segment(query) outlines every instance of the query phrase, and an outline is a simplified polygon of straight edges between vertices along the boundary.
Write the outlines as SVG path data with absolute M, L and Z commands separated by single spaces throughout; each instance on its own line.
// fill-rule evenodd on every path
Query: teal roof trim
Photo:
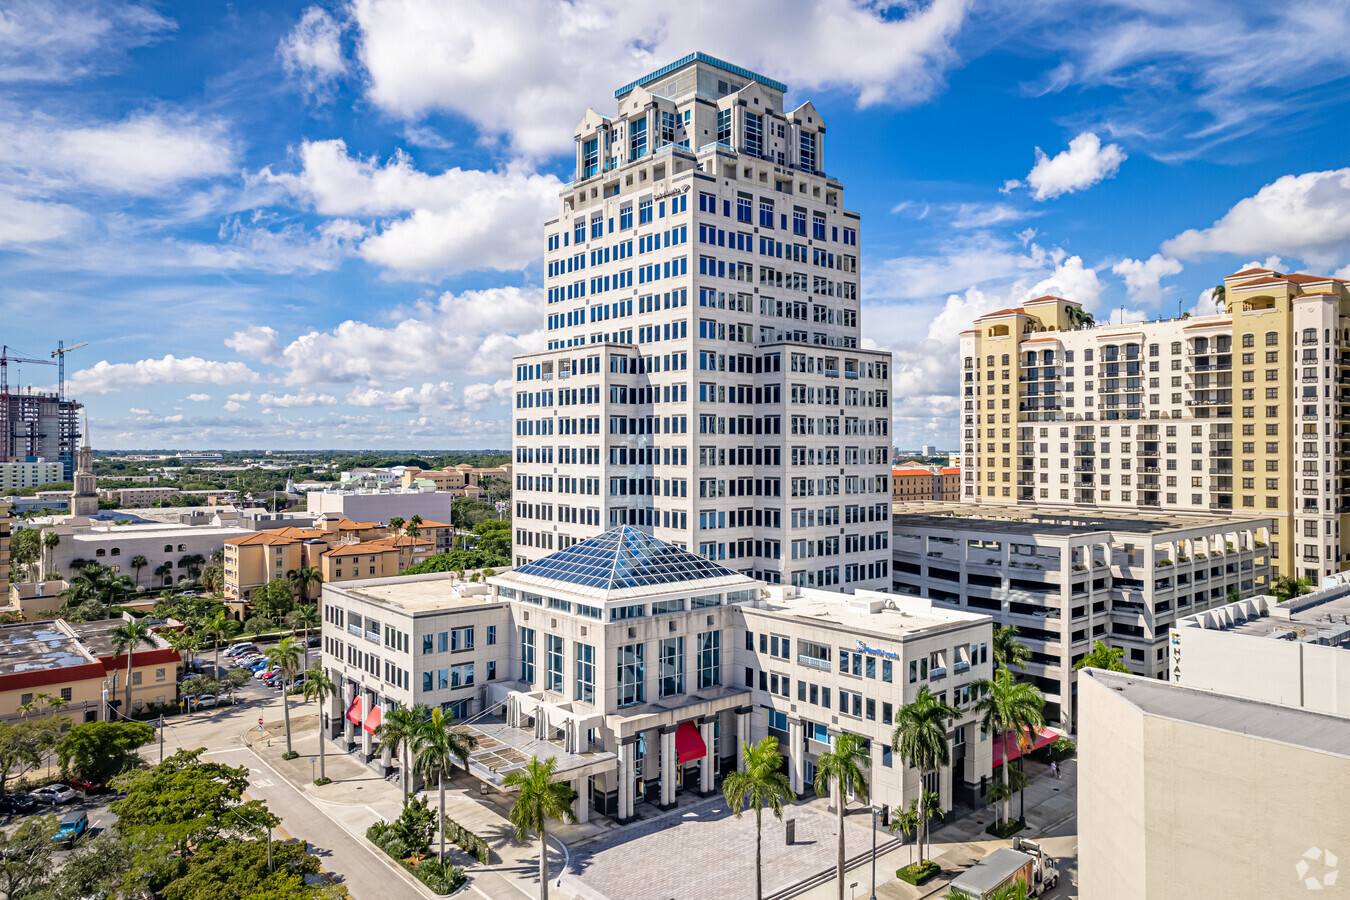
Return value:
M 787 85 L 739 66 L 734 65 L 700 52 L 695 52 L 677 61 L 662 67 L 616 90 L 614 95 L 617 100 L 637 87 L 644 86 L 696 61 L 717 67 L 729 73 L 777 90 L 784 93 L 788 91 Z

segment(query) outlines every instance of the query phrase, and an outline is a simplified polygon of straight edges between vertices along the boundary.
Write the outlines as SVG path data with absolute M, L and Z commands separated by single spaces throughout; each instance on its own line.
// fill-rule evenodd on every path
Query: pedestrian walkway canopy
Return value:
M 1033 752 L 1049 745 L 1059 738 L 1059 733 L 1049 727 L 1039 727 L 1033 735 L 1029 730 L 1024 730 L 1020 741 L 1012 734 L 1000 736 L 995 740 L 992 753 L 992 765 L 996 767 L 1002 765 L 1006 746 L 1009 760 L 1017 759 L 1024 753 Z M 1024 750 L 1021 745 L 1026 745 Z
M 482 719 L 465 723 L 456 723 L 455 729 L 473 736 L 477 743 L 469 758 L 469 773 L 501 789 L 506 776 L 513 771 L 523 771 L 534 756 L 542 761 L 552 758 L 557 760 L 554 772 L 555 780 L 568 781 L 617 769 L 617 755 L 607 752 L 569 753 L 557 742 L 538 739 L 526 730 L 512 727 L 498 720 Z

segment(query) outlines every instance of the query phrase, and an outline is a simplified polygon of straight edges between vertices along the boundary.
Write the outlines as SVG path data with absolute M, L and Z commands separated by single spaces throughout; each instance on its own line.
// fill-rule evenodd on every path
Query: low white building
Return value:
M 1169 629 L 1179 616 L 1226 605 L 1234 592 L 1247 597 L 1270 584 L 1271 566 L 1267 548 L 1269 520 L 1253 517 L 1151 513 L 925 502 L 895 503 L 892 548 L 895 592 L 930 598 L 938 605 L 992 615 L 998 624 L 1016 626 L 1032 655 L 1025 674 L 1046 696 L 1045 718 L 1072 732 L 1075 728 L 1076 662 L 1091 651 L 1096 640 L 1124 650 L 1124 663 L 1138 675 L 1166 679 Z
M 146 521 L 120 525 L 79 517 L 57 523 L 48 530 L 56 534 L 56 544 L 48 546 L 44 541 L 39 578 L 54 573 L 69 581 L 78 573 L 77 561 L 103 564 L 117 572 L 133 578 L 140 587 L 156 590 L 189 579 L 189 566 L 184 558 L 201 556 L 209 566 L 213 552 L 223 551 L 226 540 L 251 533 L 248 528 L 213 524 L 188 525 Z M 131 564 L 139 556 L 145 557 L 146 564 L 138 570 Z M 168 574 L 156 574 L 156 570 L 167 563 L 172 569 Z
M 991 742 L 980 735 L 973 712 L 974 684 L 991 675 L 991 619 L 988 615 L 936 608 L 927 600 L 868 592 L 852 596 L 760 582 L 629 527 L 620 527 L 488 580 L 490 588 L 435 575 L 323 586 L 323 663 L 340 689 L 328 713 L 329 732 L 370 759 L 380 752 L 372 733 L 390 705 L 437 704 L 450 711 L 481 739 L 469 770 L 494 786 L 533 755 L 558 757 L 558 772 L 578 790 L 578 816 L 595 812 L 626 822 L 641 802 L 669 809 L 682 793 L 711 794 L 722 774 L 737 768 L 743 742 L 778 736 L 795 791 L 810 792 L 816 757 L 844 730 L 869 738 L 875 802 L 897 806 L 918 795 L 920 777 L 889 751 L 895 716 L 925 685 L 964 712 L 951 726 L 952 764 L 929 783 L 949 809 L 954 799 L 977 797 L 991 773 Z
M 63 465 L 58 462 L 49 462 L 40 459 L 33 461 L 17 461 L 0 463 L 0 491 L 10 491 L 57 483 L 65 480 Z
M 372 490 L 344 490 L 331 488 L 323 491 L 310 491 L 305 494 L 307 512 L 316 517 L 324 515 L 364 522 L 376 522 L 386 526 L 392 517 L 401 517 L 406 520 L 417 514 L 424 519 L 447 522 L 451 521 L 454 495 L 449 492 L 427 491 L 400 488 Z

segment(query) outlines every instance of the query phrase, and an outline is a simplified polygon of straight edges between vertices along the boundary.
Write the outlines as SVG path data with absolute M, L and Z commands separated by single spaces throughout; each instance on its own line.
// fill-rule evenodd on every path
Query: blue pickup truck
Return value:
M 60 823 L 53 840 L 63 843 L 67 848 L 73 847 L 77 839 L 86 834 L 89 828 L 89 823 L 87 813 L 83 811 L 75 811 L 65 816 Z

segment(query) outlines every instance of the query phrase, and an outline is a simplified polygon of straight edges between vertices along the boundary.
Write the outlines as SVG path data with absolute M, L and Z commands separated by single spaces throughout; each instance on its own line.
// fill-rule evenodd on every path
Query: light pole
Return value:
M 164 718 L 162 714 L 159 718 L 159 761 L 161 765 L 164 760 Z
M 876 862 L 877 852 L 876 839 L 877 841 L 876 830 L 877 820 L 880 810 L 875 807 L 870 807 L 872 830 L 871 881 L 872 885 L 871 890 L 871 896 L 870 900 L 876 900 Z

